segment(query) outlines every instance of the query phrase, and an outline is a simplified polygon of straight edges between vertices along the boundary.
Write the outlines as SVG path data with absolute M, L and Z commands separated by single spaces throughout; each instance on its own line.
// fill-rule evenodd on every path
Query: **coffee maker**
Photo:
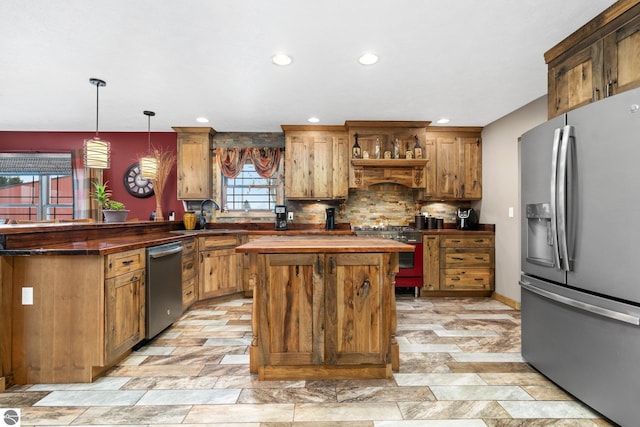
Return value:
M 275 230 L 287 230 L 287 209 L 285 205 L 275 205 L 274 209 L 276 217 L 275 220 Z
M 335 229 L 335 208 L 327 208 L 326 211 L 326 218 L 325 229 L 327 230 L 331 230 Z

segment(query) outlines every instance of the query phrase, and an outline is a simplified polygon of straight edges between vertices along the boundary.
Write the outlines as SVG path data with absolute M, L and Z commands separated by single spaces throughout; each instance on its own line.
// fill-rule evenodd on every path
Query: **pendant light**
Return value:
M 142 113 L 148 117 L 148 154 L 140 159 L 140 170 L 142 178 L 152 180 L 157 179 L 158 169 L 158 163 L 153 151 L 151 149 L 151 145 L 150 141 L 151 137 L 150 130 L 150 118 L 156 114 L 152 111 L 148 111 L 146 110 Z
M 86 168 L 103 169 L 108 169 L 110 166 L 110 142 L 99 139 L 98 128 L 99 106 L 99 88 L 106 86 L 106 82 L 96 78 L 90 78 L 89 82 L 96 86 L 96 137 L 84 141 L 84 163 Z

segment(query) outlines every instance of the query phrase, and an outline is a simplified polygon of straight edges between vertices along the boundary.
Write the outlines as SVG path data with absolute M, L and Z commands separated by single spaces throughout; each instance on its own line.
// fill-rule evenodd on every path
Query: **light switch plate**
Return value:
M 25 305 L 33 305 L 33 288 L 31 287 L 23 287 L 22 290 L 22 304 Z
M 508 212 L 508 214 L 509 218 L 513 218 L 514 216 L 514 209 L 513 207 L 509 207 Z

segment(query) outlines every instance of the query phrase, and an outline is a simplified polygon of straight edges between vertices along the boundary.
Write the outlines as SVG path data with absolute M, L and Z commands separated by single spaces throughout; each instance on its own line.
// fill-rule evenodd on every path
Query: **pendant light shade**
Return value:
M 89 82 L 96 86 L 96 137 L 84 141 L 84 163 L 86 168 L 103 169 L 108 169 L 110 166 L 110 142 L 99 139 L 98 132 L 99 102 L 99 88 L 106 86 L 106 82 L 102 80 L 94 78 L 90 78 Z
M 150 131 L 150 118 L 156 114 L 152 111 L 146 111 L 146 110 L 142 113 L 148 117 L 148 154 L 140 159 L 140 170 L 142 178 L 153 180 L 157 179 L 158 173 L 158 162 L 151 148 L 150 140 L 151 136 Z

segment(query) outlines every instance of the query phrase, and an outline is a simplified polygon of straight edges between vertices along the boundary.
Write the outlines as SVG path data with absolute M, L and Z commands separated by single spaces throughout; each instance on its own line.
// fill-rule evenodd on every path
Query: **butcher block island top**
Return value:
M 252 341 L 250 348 L 250 372 L 257 373 L 260 380 L 391 378 L 393 371 L 399 371 L 399 349 L 395 335 L 396 331 L 395 276 L 398 270 L 398 252 L 413 251 L 413 246 L 386 239 L 374 239 L 352 236 L 291 236 L 287 237 L 265 237 L 237 247 L 235 252 L 246 253 L 249 258 L 249 282 L 253 288 Z
M 395 252 L 413 252 L 415 248 L 414 246 L 395 241 L 390 239 L 374 238 L 366 238 L 354 236 L 278 236 L 261 238 L 242 245 L 236 248 L 236 252 L 251 253 L 249 252 L 264 253 L 325 253 L 329 252 L 354 253 Z

